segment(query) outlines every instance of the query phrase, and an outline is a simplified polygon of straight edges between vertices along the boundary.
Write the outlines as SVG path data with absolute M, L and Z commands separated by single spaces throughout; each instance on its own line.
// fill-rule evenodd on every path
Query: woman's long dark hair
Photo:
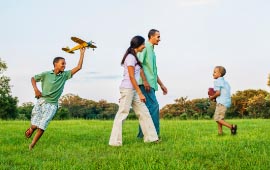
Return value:
M 139 47 L 144 44 L 145 40 L 142 36 L 136 36 L 132 38 L 130 43 L 130 47 L 127 50 L 123 57 L 122 62 L 121 60 L 121 65 L 123 65 L 128 54 L 132 54 L 135 58 L 137 62 L 137 63 L 142 69 L 142 65 L 138 58 L 134 49 Z

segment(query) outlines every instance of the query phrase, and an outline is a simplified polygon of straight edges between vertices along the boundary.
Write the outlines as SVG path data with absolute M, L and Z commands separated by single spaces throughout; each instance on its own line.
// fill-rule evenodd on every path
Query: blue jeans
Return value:
M 142 85 L 139 86 L 142 92 L 146 99 L 146 103 L 145 103 L 149 111 L 153 121 L 157 134 L 159 135 L 160 130 L 159 125 L 159 106 L 158 102 L 156 98 L 155 91 L 153 88 L 150 88 L 150 92 L 146 92 L 145 87 Z M 139 132 L 137 136 L 137 137 L 142 138 L 144 136 L 140 126 L 139 127 Z

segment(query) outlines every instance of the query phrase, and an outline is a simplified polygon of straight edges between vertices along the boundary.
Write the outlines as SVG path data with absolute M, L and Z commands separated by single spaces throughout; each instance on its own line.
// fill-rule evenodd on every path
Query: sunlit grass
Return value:
M 270 169 L 270 120 L 229 120 L 229 122 L 238 124 L 239 130 L 237 136 L 231 136 L 229 130 L 224 128 L 225 135 L 221 136 L 217 136 L 217 130 L 216 123 L 210 120 L 192 121 L 166 120 L 161 120 L 161 134 L 162 142 L 158 144 L 145 143 L 140 139 L 136 138 L 138 127 L 138 122 L 129 120 L 125 122 L 123 129 L 123 147 L 112 147 L 108 146 L 108 142 L 113 121 L 103 121 L 71 120 L 69 121 L 52 121 L 47 130 L 34 149 L 31 153 L 27 148 L 32 139 L 27 140 L 24 136 L 24 132 L 29 125 L 29 122 L 19 121 L 0 121 L 0 169 L 109 169 L 167 169 L 238 169 Z

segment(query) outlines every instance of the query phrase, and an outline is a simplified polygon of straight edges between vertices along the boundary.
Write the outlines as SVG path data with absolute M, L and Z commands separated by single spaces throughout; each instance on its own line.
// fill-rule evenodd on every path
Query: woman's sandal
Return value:
M 25 131 L 25 136 L 26 138 L 30 138 L 31 137 L 33 133 L 33 129 L 31 127 L 29 128 Z
M 235 135 L 237 132 L 237 125 L 232 125 L 231 132 L 232 135 Z

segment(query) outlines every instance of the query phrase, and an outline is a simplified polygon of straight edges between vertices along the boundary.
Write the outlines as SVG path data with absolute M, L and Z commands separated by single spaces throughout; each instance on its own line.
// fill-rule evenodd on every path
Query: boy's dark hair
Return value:
M 60 60 L 64 59 L 65 61 L 65 58 L 61 57 L 55 57 L 53 61 L 53 65 L 55 66 L 55 62 L 56 63 Z
M 218 67 L 220 74 L 221 72 L 221 77 L 223 77 L 226 73 L 226 69 L 222 66 L 216 66 L 217 69 Z
M 151 36 L 154 36 L 156 32 L 160 32 L 159 31 L 155 29 L 151 29 L 148 34 L 148 37 L 150 40 Z

